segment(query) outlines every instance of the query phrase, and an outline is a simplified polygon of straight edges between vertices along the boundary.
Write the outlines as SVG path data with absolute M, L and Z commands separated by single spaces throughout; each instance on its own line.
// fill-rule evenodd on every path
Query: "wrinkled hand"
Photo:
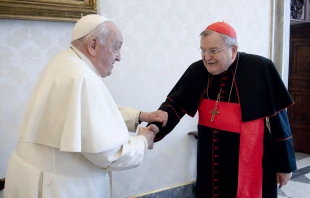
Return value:
M 159 131 L 159 129 L 156 125 L 152 124 L 147 127 L 146 128 L 151 131 L 154 132 L 155 136 Z
M 141 112 L 140 117 L 140 121 L 149 122 L 147 123 L 156 122 L 160 122 L 162 123 L 162 127 L 163 127 L 167 124 L 168 118 L 168 113 L 164 111 L 160 110 L 156 110 L 158 111 L 150 112 Z
M 150 130 L 151 125 L 145 128 L 146 127 L 139 127 L 138 131 L 138 135 L 141 135 L 145 137 L 147 141 L 148 145 L 148 149 L 153 149 L 155 135 L 156 133 Z
M 292 175 L 292 173 L 281 173 L 277 172 L 276 174 L 277 184 L 279 184 L 279 188 L 280 188 L 285 185 L 287 184 L 287 183 L 290 179 Z

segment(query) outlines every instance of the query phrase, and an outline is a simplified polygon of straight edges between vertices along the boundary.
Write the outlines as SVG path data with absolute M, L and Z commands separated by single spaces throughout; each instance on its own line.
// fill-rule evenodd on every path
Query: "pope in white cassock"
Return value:
M 115 61 L 120 61 L 120 51 L 122 44 L 122 34 L 115 24 L 100 15 L 87 15 L 79 20 L 73 28 L 71 47 L 53 57 L 44 70 L 37 84 L 30 100 L 19 131 L 19 140 L 8 163 L 4 196 L 6 198 L 106 198 L 111 197 L 110 186 L 108 171 L 123 170 L 136 167 L 142 162 L 146 149 L 152 149 L 155 134 L 158 130 L 157 126 L 140 127 L 136 136 L 130 136 L 128 131 L 135 131 L 139 121 L 154 122 L 162 122 L 164 126 L 167 121 L 167 114 L 161 111 L 147 113 L 129 108 L 118 108 L 102 80 L 106 76 L 110 75 Z

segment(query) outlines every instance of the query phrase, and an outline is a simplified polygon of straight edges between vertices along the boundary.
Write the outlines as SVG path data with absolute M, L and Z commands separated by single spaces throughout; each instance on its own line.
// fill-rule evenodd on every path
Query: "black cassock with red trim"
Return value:
M 171 132 L 185 114 L 193 116 L 199 111 L 197 162 L 196 198 L 218 197 L 225 198 L 277 198 L 276 179 L 276 172 L 288 173 L 294 171 L 296 167 L 292 138 L 287 114 L 285 109 L 294 103 L 283 83 L 272 61 L 263 57 L 239 52 L 238 57 L 228 70 L 216 76 L 210 75 L 201 60 L 192 64 L 183 75 L 169 94 L 166 100 L 159 109 L 168 112 L 168 123 L 163 129 L 159 123 L 155 123 L 160 128 L 160 132 L 156 135 L 155 141 L 159 141 Z M 214 115 L 214 121 L 211 122 L 212 111 L 216 104 L 217 97 L 220 92 L 220 97 L 217 107 L 219 113 Z M 269 117 L 271 133 L 267 129 L 265 122 L 265 117 Z M 233 77 L 236 70 L 235 80 Z

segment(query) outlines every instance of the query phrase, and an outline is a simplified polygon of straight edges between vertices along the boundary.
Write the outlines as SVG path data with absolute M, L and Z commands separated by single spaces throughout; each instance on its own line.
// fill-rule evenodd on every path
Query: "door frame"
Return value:
M 290 32 L 290 0 L 271 0 L 271 33 L 270 58 L 274 63 L 286 87 L 288 88 L 289 70 L 289 66 Z

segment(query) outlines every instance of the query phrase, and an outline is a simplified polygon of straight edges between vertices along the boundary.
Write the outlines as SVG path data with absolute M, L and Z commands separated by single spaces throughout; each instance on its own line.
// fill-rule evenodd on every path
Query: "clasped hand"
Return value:
M 147 127 L 139 127 L 138 131 L 138 135 L 142 135 L 146 138 L 148 145 L 148 149 L 153 149 L 154 144 L 154 140 L 155 136 L 159 131 L 158 127 L 155 125 L 152 124 Z
M 150 123 L 155 122 L 160 122 L 162 123 L 162 127 L 163 127 L 167 124 L 168 118 L 168 113 L 164 111 L 160 110 L 156 110 L 158 111 L 150 112 L 141 112 L 139 119 L 142 121 Z
M 167 124 L 168 118 L 168 113 L 160 110 L 156 110 L 158 111 L 150 112 L 141 112 L 140 115 L 139 120 L 142 121 L 150 123 L 155 122 L 161 122 L 163 127 Z M 143 135 L 146 139 L 148 143 L 148 149 L 153 149 L 154 143 L 154 139 L 156 135 L 159 131 L 158 127 L 155 125 L 152 124 L 147 127 L 140 127 L 138 131 L 138 135 Z

